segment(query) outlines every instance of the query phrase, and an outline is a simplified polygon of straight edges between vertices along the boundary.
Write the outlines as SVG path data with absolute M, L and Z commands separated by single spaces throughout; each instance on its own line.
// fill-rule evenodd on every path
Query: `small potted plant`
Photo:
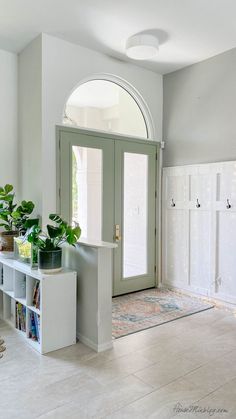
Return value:
M 15 197 L 15 193 L 13 191 L 13 186 L 7 183 L 4 187 L 0 187 L 0 227 L 3 227 L 5 231 L 0 233 L 0 250 L 2 251 L 13 252 L 14 248 L 14 237 L 18 237 L 20 233 L 26 230 L 31 224 L 29 220 L 29 216 L 32 212 L 34 208 L 34 205 L 32 201 L 22 201 L 18 207 L 14 201 Z
M 29 218 L 29 214 L 33 211 L 34 205 L 32 201 L 22 201 L 20 205 L 16 207 L 12 214 L 13 223 L 17 231 L 19 231 L 19 237 L 14 237 L 14 257 L 22 262 L 29 263 L 31 262 L 32 246 L 25 238 L 26 231 L 34 225 L 39 225 L 39 218 Z
M 32 226 L 28 231 L 26 235 L 27 240 L 34 246 L 38 248 L 38 267 L 41 272 L 48 273 L 52 273 L 59 272 L 62 268 L 62 250 L 61 245 L 66 242 L 74 247 L 81 234 L 81 230 L 78 224 L 74 227 L 71 226 L 57 214 L 50 214 L 49 219 L 53 221 L 56 225 L 47 225 L 47 233 L 43 233 L 40 227 L 36 225 Z

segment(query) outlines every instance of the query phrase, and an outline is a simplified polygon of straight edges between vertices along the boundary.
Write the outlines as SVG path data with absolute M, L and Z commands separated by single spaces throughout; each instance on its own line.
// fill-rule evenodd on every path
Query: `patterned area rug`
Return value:
M 127 335 L 165 323 L 215 307 L 197 298 L 192 297 L 169 290 L 151 289 L 143 291 L 137 292 L 113 298 L 113 334 L 112 332 L 113 338 L 118 338 Z
M 3 355 L 2 351 L 3 353 L 6 349 L 6 347 L 4 345 L 5 342 L 3 341 L 5 340 L 0 337 L 0 360 L 3 356 Z

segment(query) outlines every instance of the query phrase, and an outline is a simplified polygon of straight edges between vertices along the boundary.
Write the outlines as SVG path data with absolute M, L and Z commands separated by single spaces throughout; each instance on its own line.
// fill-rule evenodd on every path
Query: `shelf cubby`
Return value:
M 3 293 L 3 320 L 4 320 L 9 324 L 13 325 L 15 328 L 15 302 L 9 294 Z
M 27 275 L 27 281 L 26 296 L 27 306 L 29 306 L 31 310 L 39 314 L 40 314 L 40 299 L 39 302 L 39 307 L 36 307 L 34 300 L 35 287 L 38 286 L 38 290 L 40 298 L 41 298 L 41 287 L 40 280 Z
M 27 329 L 27 312 L 26 305 L 25 305 L 18 301 L 15 301 L 15 326 L 17 330 L 26 335 Z
M 2 272 L 3 278 L 3 289 L 4 291 L 8 291 L 13 292 L 13 276 L 14 272 L 12 268 L 4 264 L 3 265 L 3 274 Z
M 16 270 L 14 272 L 14 298 L 21 303 L 25 305 L 26 305 L 26 274 L 23 273 Z
M 41 338 L 41 318 L 39 314 L 29 308 L 27 310 L 27 337 L 30 341 L 32 343 L 33 341 L 34 345 L 33 346 L 37 345 L 40 346 Z

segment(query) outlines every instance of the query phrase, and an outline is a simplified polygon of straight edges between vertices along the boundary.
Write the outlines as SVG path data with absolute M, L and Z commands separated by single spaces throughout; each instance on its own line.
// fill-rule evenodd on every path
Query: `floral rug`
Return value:
M 165 323 L 215 307 L 213 305 L 203 301 L 203 300 L 175 292 L 167 289 L 163 290 L 157 289 L 151 289 L 133 293 L 113 298 L 113 310 L 112 321 L 113 333 L 112 331 L 113 338 L 118 338 L 127 335 Z

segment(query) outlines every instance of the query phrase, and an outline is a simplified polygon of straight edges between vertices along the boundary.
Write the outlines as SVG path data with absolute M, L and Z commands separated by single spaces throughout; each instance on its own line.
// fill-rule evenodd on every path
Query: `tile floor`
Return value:
M 236 418 L 236 318 L 232 312 L 219 309 L 212 309 L 207 311 L 125 337 L 115 341 L 113 349 L 100 354 L 96 353 L 80 343 L 42 357 L 24 342 L 20 335 L 4 323 L 0 321 L 0 335 L 4 337 L 7 345 L 7 350 L 0 362 L 0 419 L 31 419 L 35 418 L 72 419 L 96 418 L 125 419 L 158 418 L 162 419 L 173 418 L 179 419 L 206 418 L 223 419 Z

